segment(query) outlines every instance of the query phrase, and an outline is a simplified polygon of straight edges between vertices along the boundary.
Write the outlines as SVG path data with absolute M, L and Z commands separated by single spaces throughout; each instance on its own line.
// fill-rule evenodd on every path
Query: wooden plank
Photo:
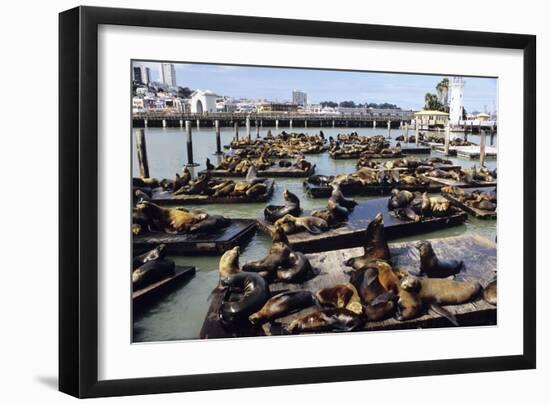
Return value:
M 270 179 L 266 179 L 265 182 L 268 190 L 262 195 L 253 198 L 245 196 L 236 196 L 214 197 L 207 195 L 186 195 L 188 194 L 177 195 L 157 189 L 153 190 L 152 200 L 157 204 L 165 206 L 170 205 L 204 204 L 212 204 L 221 203 L 225 204 L 230 203 L 260 203 L 269 201 L 273 195 L 274 185 L 274 180 Z
M 161 280 L 132 293 L 133 307 L 134 312 L 136 311 L 140 311 L 175 289 L 194 276 L 197 268 L 189 266 L 176 266 L 174 275 Z
M 418 223 L 402 220 L 391 215 L 387 206 L 388 198 L 378 198 L 362 202 L 352 211 L 346 223 L 340 227 L 334 228 L 320 234 L 311 234 L 305 231 L 287 236 L 293 249 L 306 253 L 334 250 L 355 247 L 362 245 L 367 226 L 377 213 L 381 212 L 384 220 L 386 237 L 390 240 L 401 237 L 414 235 L 462 224 L 468 216 L 463 211 L 448 217 L 439 217 L 427 218 Z M 258 219 L 259 229 L 267 233 L 273 230 L 273 225 L 262 219 Z M 310 213 L 305 211 L 303 215 L 307 215 Z
M 438 183 L 444 186 L 454 186 L 462 188 L 469 188 L 490 187 L 494 187 L 498 185 L 496 181 L 489 182 L 481 181 L 477 181 L 477 183 L 467 183 L 463 181 L 457 181 L 453 179 L 447 179 L 422 175 L 422 177 L 435 183 Z
M 242 245 L 249 240 L 255 232 L 257 228 L 255 220 L 251 219 L 231 219 L 231 223 L 227 226 L 206 234 L 200 233 L 196 234 L 152 232 L 133 237 L 133 247 L 135 252 L 143 252 L 151 249 L 159 244 L 165 244 L 169 254 L 211 254 L 218 255 L 237 245 Z

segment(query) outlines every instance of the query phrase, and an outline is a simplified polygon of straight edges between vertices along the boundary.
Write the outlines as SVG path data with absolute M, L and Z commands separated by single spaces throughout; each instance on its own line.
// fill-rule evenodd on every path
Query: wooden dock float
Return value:
M 159 299 L 177 288 L 194 276 L 197 268 L 189 266 L 180 266 L 176 265 L 175 270 L 175 274 L 136 291 L 132 292 L 133 309 L 134 313 L 141 311 Z
M 442 192 L 442 196 L 443 196 L 448 200 L 455 206 L 458 207 L 473 216 L 482 219 L 497 219 L 497 211 L 488 211 L 469 206 L 458 200 L 455 196 L 448 193 Z M 483 188 L 477 188 L 475 189 L 471 189 L 468 191 L 481 190 L 487 190 Z
M 480 146 L 454 146 L 450 148 L 455 150 L 457 156 L 472 159 L 480 159 Z M 490 146 L 485 146 L 485 159 L 497 159 L 497 148 Z
M 315 170 L 315 165 L 312 165 L 309 170 L 300 170 L 293 167 L 283 167 L 273 166 L 266 170 L 257 170 L 257 177 L 308 177 L 314 174 Z M 231 172 L 227 170 L 221 170 L 216 169 L 212 170 L 204 170 L 198 173 L 201 174 L 210 173 L 214 177 L 245 177 L 247 173 L 239 173 Z
M 174 195 L 171 193 L 165 191 L 153 190 L 152 201 L 157 204 L 162 206 L 173 205 L 202 204 L 206 204 L 251 203 L 257 203 L 266 202 L 270 200 L 273 194 L 274 186 L 274 180 L 268 178 L 265 182 L 268 190 L 263 194 L 257 197 L 239 196 L 234 196 L 214 197 L 207 195 L 200 195 L 188 194 Z
M 353 184 L 347 185 L 343 184 L 340 186 L 342 193 L 346 196 L 366 196 L 389 195 L 393 189 L 406 190 L 413 192 L 417 191 L 422 192 L 435 193 L 439 192 L 444 185 L 437 183 L 431 182 L 424 185 L 407 185 L 403 184 L 399 185 L 368 185 L 366 186 Z M 304 181 L 303 186 L 305 193 L 309 196 L 315 198 L 329 198 L 332 192 L 332 185 L 322 185 L 312 184 L 308 181 Z
M 494 279 L 497 269 L 496 244 L 479 236 L 466 236 L 461 236 L 430 240 L 437 255 L 442 259 L 456 259 L 464 261 L 464 267 L 455 279 L 459 281 L 477 281 L 484 287 Z M 320 271 L 317 276 L 301 284 L 281 283 L 272 283 L 269 287 L 272 294 L 285 290 L 308 290 L 314 293 L 321 289 L 349 282 L 348 268 L 343 264 L 348 258 L 363 255 L 363 248 L 349 248 L 306 255 L 313 267 Z M 219 292 L 212 300 L 200 334 L 200 338 L 228 338 L 234 336 L 279 335 L 284 334 L 283 329 L 293 320 L 317 310 L 312 307 L 263 325 L 260 330 L 249 327 L 238 330 L 228 330 L 220 324 L 218 314 L 223 296 Z M 497 309 L 479 297 L 473 301 L 465 304 L 444 306 L 447 310 L 455 316 L 461 326 L 496 325 Z M 418 318 L 402 321 L 391 318 L 385 320 L 368 322 L 362 331 L 396 330 L 405 329 L 452 327 L 448 320 L 433 312 L 429 311 Z M 389 243 L 393 266 L 417 275 L 419 268 L 419 256 L 413 242 Z
M 252 219 L 231 219 L 231 223 L 227 226 L 208 234 L 196 233 L 198 234 L 151 232 L 133 237 L 133 247 L 135 252 L 138 253 L 147 251 L 162 243 L 166 245 L 168 254 L 194 254 L 217 255 L 221 254 L 237 245 L 242 245 L 250 239 L 257 229 L 256 221 Z
M 405 155 L 424 154 L 430 154 L 431 152 L 431 148 L 427 146 L 421 147 L 423 146 L 410 146 L 410 147 L 406 144 L 401 144 L 401 153 Z
M 382 213 L 384 221 L 386 237 L 390 240 L 402 237 L 414 235 L 462 224 L 468 216 L 464 211 L 445 217 L 430 217 L 416 223 L 399 219 L 391 214 L 388 208 L 388 198 L 383 197 L 361 202 L 352 212 L 344 225 L 319 234 L 312 234 L 304 232 L 288 235 L 288 239 L 292 248 L 303 253 L 309 253 L 362 246 L 367 226 L 377 213 Z M 273 225 L 263 219 L 258 219 L 258 225 L 259 229 L 269 234 L 273 229 Z M 308 211 L 303 214 L 308 215 Z
M 441 184 L 443 186 L 454 186 L 462 188 L 469 188 L 492 187 L 497 187 L 497 181 L 488 182 L 482 181 L 478 181 L 475 183 L 467 183 L 463 181 L 458 181 L 451 179 L 447 179 L 422 175 L 422 177 L 435 183 Z

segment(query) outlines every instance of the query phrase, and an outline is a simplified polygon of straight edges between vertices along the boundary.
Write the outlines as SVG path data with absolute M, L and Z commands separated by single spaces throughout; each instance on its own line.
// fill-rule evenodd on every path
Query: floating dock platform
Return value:
M 478 181 L 475 183 L 469 183 L 462 181 L 458 181 L 451 179 L 447 179 L 422 175 L 422 177 L 434 183 L 437 183 L 443 186 L 453 186 L 463 188 L 469 188 L 492 187 L 498 186 L 496 181 L 489 182 L 483 181 Z
M 288 235 L 290 246 L 295 250 L 305 253 L 310 253 L 362 246 L 367 226 L 377 213 L 382 213 L 384 221 L 385 233 L 388 240 L 414 235 L 462 224 L 467 219 L 467 214 L 461 211 L 450 216 L 442 217 L 432 217 L 424 219 L 420 222 L 404 221 L 393 216 L 388 208 L 388 198 L 378 198 L 362 202 L 351 212 L 347 222 L 340 226 L 318 234 L 312 234 L 305 232 Z M 269 234 L 273 229 L 274 225 L 263 219 L 258 219 L 258 225 L 260 230 Z M 310 213 L 304 212 L 304 216 Z
M 273 166 L 266 170 L 257 170 L 257 177 L 308 177 L 314 174 L 315 170 L 315 165 L 312 165 L 309 170 L 301 170 L 291 167 L 283 167 Z M 247 173 L 237 173 L 226 170 L 216 170 L 204 170 L 198 173 L 200 174 L 210 173 L 214 177 L 245 177 Z
M 347 185 L 343 184 L 339 187 L 345 196 L 366 196 L 389 195 L 393 189 L 406 190 L 413 192 L 417 191 L 422 192 L 435 193 L 439 192 L 444 185 L 430 181 L 423 185 L 407 185 L 403 184 L 397 185 L 376 185 L 378 184 L 366 185 L 353 184 Z M 329 198 L 333 190 L 331 185 L 321 185 L 313 184 L 308 181 L 304 181 L 303 184 L 304 190 L 307 195 L 314 198 Z
M 153 192 L 152 198 L 152 202 L 162 206 L 175 205 L 202 204 L 214 204 L 219 203 L 223 204 L 234 203 L 254 203 L 267 202 L 272 198 L 274 187 L 274 180 L 270 179 L 266 180 L 267 191 L 263 194 L 257 197 L 239 196 L 234 196 L 214 197 L 207 195 L 201 195 L 187 194 L 175 195 L 172 193 L 161 191 Z
M 464 261 L 464 267 L 455 279 L 459 281 L 477 281 L 485 288 L 496 276 L 497 267 L 496 244 L 479 236 L 460 236 L 430 240 L 437 255 L 442 259 L 455 259 Z M 352 248 L 306 255 L 312 265 L 319 272 L 317 276 L 301 284 L 273 283 L 269 285 L 272 295 L 284 290 L 308 290 L 314 293 L 322 289 L 349 282 L 348 268 L 343 264 L 346 260 L 363 254 L 363 248 Z M 255 328 L 249 327 L 229 330 L 220 324 L 218 315 L 223 296 L 220 292 L 211 303 L 200 334 L 200 338 L 226 338 L 234 336 L 281 335 L 288 324 L 295 319 L 306 315 L 316 310 L 314 306 Z M 495 325 L 497 320 L 497 308 L 478 297 L 466 304 L 444 306 L 448 311 L 454 315 L 461 326 Z M 403 321 L 391 318 L 385 320 L 368 322 L 362 331 L 390 330 L 445 327 L 452 327 L 448 320 L 436 313 L 429 311 L 414 319 Z M 414 246 L 415 242 L 389 244 L 393 265 L 414 275 L 418 273 L 420 264 L 418 252 Z
M 230 225 L 224 227 L 210 233 L 196 233 L 198 234 L 151 232 L 133 237 L 133 246 L 135 254 L 147 251 L 162 243 L 166 245 L 168 254 L 200 254 L 219 255 L 232 248 L 238 245 L 242 245 L 250 239 L 257 229 L 256 221 L 252 219 L 231 219 Z
M 136 291 L 132 292 L 133 310 L 135 313 L 143 310 L 162 297 L 174 290 L 193 277 L 196 272 L 196 268 L 189 266 L 180 266 L 176 265 L 175 270 L 175 274 Z

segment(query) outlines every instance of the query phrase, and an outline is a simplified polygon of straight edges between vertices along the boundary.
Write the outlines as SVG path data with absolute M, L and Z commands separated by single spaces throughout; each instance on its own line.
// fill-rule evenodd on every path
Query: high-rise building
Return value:
M 176 82 L 176 73 L 174 64 L 170 63 L 162 63 L 161 66 L 161 71 L 162 81 L 165 85 L 172 86 L 172 87 L 177 85 Z
M 449 119 L 451 125 L 458 125 L 463 115 L 463 91 L 465 83 L 462 77 L 452 77 L 450 81 L 450 102 Z
M 298 90 L 293 90 L 292 95 L 292 103 L 297 105 L 306 106 L 307 104 L 307 95 L 305 92 Z
M 140 83 L 149 84 L 151 80 L 150 73 L 150 68 L 142 65 L 137 65 L 139 66 L 133 66 L 133 80 Z

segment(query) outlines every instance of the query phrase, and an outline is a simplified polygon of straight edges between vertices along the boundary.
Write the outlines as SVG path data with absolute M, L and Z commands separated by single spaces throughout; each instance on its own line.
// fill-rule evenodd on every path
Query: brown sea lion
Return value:
M 316 298 L 321 305 L 334 308 L 343 308 L 360 315 L 363 313 L 363 309 L 360 297 L 357 290 L 353 284 L 349 283 L 345 284 L 340 284 L 333 287 L 330 287 L 319 290 L 316 294 Z
M 267 185 L 264 183 L 256 183 L 246 190 L 245 195 L 250 198 L 255 198 L 266 193 L 267 189 Z
M 455 305 L 467 303 L 477 296 L 481 290 L 481 285 L 477 282 L 457 281 L 446 279 L 407 276 L 401 280 L 401 287 L 411 292 L 416 293 L 421 300 L 425 303 L 436 303 L 440 305 Z
M 219 263 L 219 285 L 221 286 L 225 280 L 229 278 L 232 275 L 237 273 L 241 271 L 239 266 L 240 248 L 241 247 L 237 246 L 227 251 L 221 256 Z
M 160 244 L 151 250 L 139 255 L 135 256 L 133 259 L 132 269 L 136 269 L 147 262 L 161 259 L 165 258 L 166 254 L 166 248 L 165 244 Z
M 299 252 L 291 252 L 287 260 L 281 263 L 281 268 L 277 269 L 276 275 L 279 280 L 285 282 L 298 282 L 303 280 L 309 276 L 313 274 L 313 270 L 308 259 L 303 253 Z
M 263 278 L 258 274 L 247 272 L 241 272 L 232 275 L 223 282 L 223 286 L 227 289 L 219 309 L 219 313 L 222 324 L 235 324 L 247 321 L 249 316 L 261 309 L 266 302 L 269 296 L 268 288 Z
M 270 205 L 266 206 L 264 210 L 264 215 L 266 219 L 272 223 L 281 218 L 287 214 L 290 214 L 294 216 L 298 216 L 301 214 L 302 210 L 300 206 L 300 201 L 298 197 L 287 189 L 283 190 L 283 197 L 285 202 L 284 206 Z
M 463 265 L 463 261 L 455 260 L 440 260 L 436 255 L 430 242 L 429 241 L 421 240 L 415 245 L 419 252 L 420 258 L 420 273 L 432 278 L 444 278 L 459 273 Z
M 335 184 L 331 187 L 333 188 L 330 198 L 334 200 L 335 203 L 344 207 L 348 209 L 348 210 L 352 210 L 357 204 L 357 203 L 354 199 L 344 197 L 339 184 Z
M 315 297 L 310 291 L 302 290 L 295 291 L 288 291 L 277 294 L 269 299 L 259 311 L 249 316 L 249 321 L 254 324 L 259 324 L 272 321 L 278 318 L 291 314 L 315 304 Z
M 285 234 L 291 234 L 299 232 L 305 230 L 312 234 L 319 234 L 323 232 L 328 230 L 328 223 L 324 219 L 317 217 L 313 216 L 309 216 L 297 217 L 287 214 L 275 222 L 275 226 L 281 227 L 285 232 Z
M 414 195 L 411 191 L 403 190 L 399 191 L 398 189 L 394 189 L 391 191 L 391 195 L 388 201 L 388 208 L 391 209 L 404 208 L 408 206 L 410 202 L 414 199 Z
M 404 221 L 411 221 L 415 223 L 419 223 L 422 219 L 412 208 L 406 207 L 404 208 L 398 208 L 391 211 L 391 214 L 397 218 Z
M 497 305 L 497 280 L 495 279 L 486 286 L 483 291 L 483 299 L 489 303 L 495 306 Z
M 365 318 L 345 309 L 337 308 L 330 308 L 317 311 L 292 321 L 287 328 L 287 331 L 292 334 L 303 333 L 308 333 L 328 331 L 352 331 L 360 329 L 365 325 Z
M 192 212 L 183 208 L 167 208 L 161 207 L 151 202 L 144 201 L 137 204 L 136 209 L 147 217 L 150 226 L 157 230 L 163 231 L 169 233 L 185 232 L 192 225 L 206 219 L 208 215 L 202 212 Z
M 175 271 L 175 265 L 174 261 L 166 259 L 159 259 L 146 262 L 142 265 L 132 272 L 132 281 L 133 291 L 138 290 L 150 285 L 163 279 L 174 275 Z
M 190 226 L 188 230 L 189 233 L 205 233 L 210 232 L 214 230 L 218 230 L 229 225 L 231 220 L 221 215 L 207 215 L 207 217 L 199 222 Z
M 418 317 L 422 313 L 423 307 L 421 299 L 415 291 L 411 291 L 404 287 L 403 286 L 403 280 L 409 278 L 407 277 L 402 280 L 398 293 L 397 310 L 396 317 L 399 321 L 403 321 L 412 319 Z
M 400 280 L 398 275 L 387 261 L 381 260 L 374 260 L 367 263 L 365 267 L 369 269 L 374 269 L 376 272 L 378 281 L 385 291 L 393 293 L 397 295 L 399 291 L 400 285 Z
M 364 237 L 364 255 L 360 257 L 349 258 L 345 263 L 346 266 L 350 266 L 355 269 L 359 269 L 363 267 L 372 260 L 383 260 L 390 261 L 391 257 L 388 245 L 385 237 L 383 217 L 381 213 L 378 213 L 368 226 Z
M 272 232 L 272 245 L 267 256 L 259 260 L 249 262 L 243 265 L 243 271 L 254 272 L 258 272 L 265 276 L 273 275 L 271 272 L 276 270 L 283 266 L 287 265 L 290 261 L 290 255 L 292 251 L 288 244 L 288 240 L 282 229 L 276 227 Z

